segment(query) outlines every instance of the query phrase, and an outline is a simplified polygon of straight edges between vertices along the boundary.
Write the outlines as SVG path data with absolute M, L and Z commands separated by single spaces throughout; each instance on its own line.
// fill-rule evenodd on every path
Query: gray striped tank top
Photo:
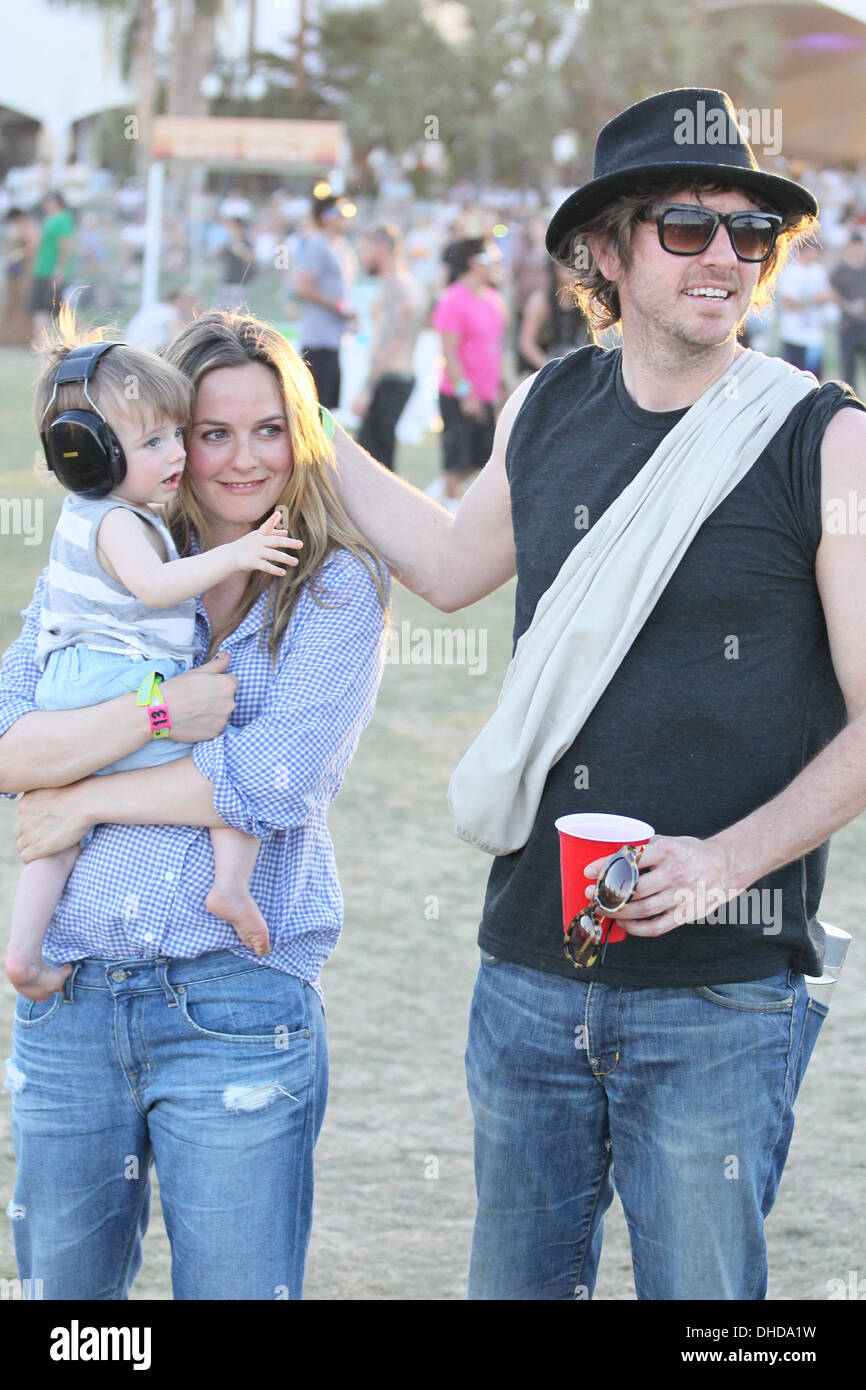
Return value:
M 198 645 L 195 633 L 195 598 L 191 598 L 167 609 L 151 609 L 105 572 L 99 561 L 96 548 L 98 528 L 104 516 L 115 507 L 124 506 L 154 527 L 164 543 L 168 561 L 180 558 L 164 520 L 151 511 L 110 496 L 94 500 L 75 494 L 66 495 L 51 546 L 41 609 L 41 628 L 36 649 L 36 659 L 43 668 L 51 651 L 81 643 L 95 650 L 149 658 L 164 657 L 192 662 Z

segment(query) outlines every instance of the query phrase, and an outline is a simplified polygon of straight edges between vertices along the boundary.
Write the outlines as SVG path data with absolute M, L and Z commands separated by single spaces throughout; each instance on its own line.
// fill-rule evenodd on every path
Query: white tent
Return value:
M 131 113 L 134 109 L 132 92 L 121 76 L 119 46 L 126 18 L 122 10 L 100 12 L 92 8 L 51 4 L 44 0 L 0 0 L 0 29 L 3 35 L 0 71 L 0 104 L 40 122 L 44 132 L 43 155 L 50 162 L 53 180 L 58 178 L 65 164 L 70 130 L 75 122 L 104 110 L 126 106 Z

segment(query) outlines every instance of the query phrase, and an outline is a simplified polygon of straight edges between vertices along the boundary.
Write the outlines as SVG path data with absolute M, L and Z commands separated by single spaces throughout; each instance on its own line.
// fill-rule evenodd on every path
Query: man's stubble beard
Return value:
M 676 316 L 667 316 L 659 311 L 658 307 L 638 296 L 632 296 L 632 311 L 626 332 L 631 347 L 642 355 L 648 364 L 669 370 L 678 366 L 694 368 L 703 357 L 711 358 L 727 345 L 736 343 L 738 334 L 750 311 L 754 294 L 754 290 L 732 326 L 719 336 L 710 339 L 697 333 Z

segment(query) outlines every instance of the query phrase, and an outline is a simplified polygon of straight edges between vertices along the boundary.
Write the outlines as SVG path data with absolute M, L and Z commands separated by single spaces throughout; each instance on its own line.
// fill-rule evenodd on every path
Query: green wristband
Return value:
M 147 675 L 138 687 L 136 705 L 148 705 L 162 702 L 161 687 L 162 675 L 158 672 L 152 672 Z
M 319 407 L 320 419 L 325 432 L 330 439 L 333 439 L 335 434 L 335 422 L 333 417 L 328 409 L 320 404 Z

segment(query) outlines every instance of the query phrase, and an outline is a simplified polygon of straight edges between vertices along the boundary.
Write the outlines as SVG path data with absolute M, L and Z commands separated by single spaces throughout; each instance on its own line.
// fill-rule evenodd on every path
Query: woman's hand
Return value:
M 87 779 L 65 787 L 38 789 L 24 793 L 17 802 L 16 846 L 21 860 L 25 863 L 47 856 L 77 844 L 95 823 L 88 812 L 83 791 L 87 784 Z
M 162 690 L 172 723 L 171 738 L 177 742 L 192 743 L 212 739 L 222 733 L 234 708 L 237 677 L 227 672 L 229 653 L 221 652 L 211 660 L 198 667 L 165 681 Z

